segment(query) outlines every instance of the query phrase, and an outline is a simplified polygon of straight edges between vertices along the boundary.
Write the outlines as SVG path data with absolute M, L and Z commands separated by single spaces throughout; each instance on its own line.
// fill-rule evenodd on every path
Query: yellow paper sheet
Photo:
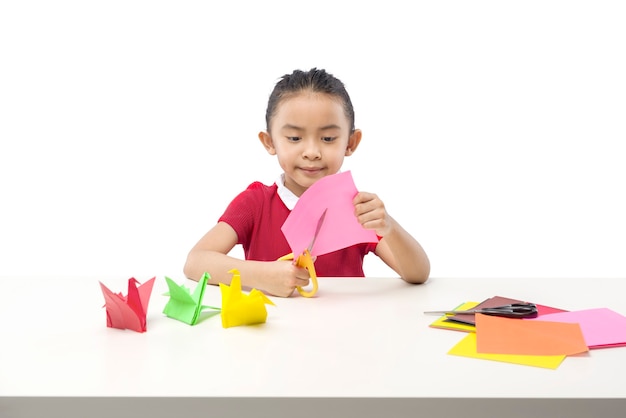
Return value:
M 467 324 L 445 321 L 448 317 L 447 315 L 443 315 L 435 321 L 429 325 L 430 327 L 444 329 L 468 332 L 475 332 L 475 326 Z M 479 304 L 479 302 L 466 302 L 453 309 L 456 310 L 468 310 L 473 308 Z
M 562 355 L 545 356 L 525 355 L 493 354 L 486 354 L 478 353 L 476 347 L 476 334 L 472 332 L 468 334 L 447 353 L 453 355 L 481 359 L 504 362 L 551 369 L 556 369 L 562 362 L 566 356 Z

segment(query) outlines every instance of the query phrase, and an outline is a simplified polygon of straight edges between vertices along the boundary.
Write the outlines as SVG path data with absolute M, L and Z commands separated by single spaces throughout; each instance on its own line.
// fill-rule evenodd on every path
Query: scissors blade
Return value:
M 320 217 L 317 224 L 316 230 L 312 239 L 307 249 L 310 253 L 312 250 L 315 242 L 318 236 L 325 218 L 328 209 L 326 208 Z

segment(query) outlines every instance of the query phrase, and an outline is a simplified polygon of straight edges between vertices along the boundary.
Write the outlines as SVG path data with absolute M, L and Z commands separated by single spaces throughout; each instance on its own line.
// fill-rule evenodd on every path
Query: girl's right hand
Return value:
M 291 296 L 296 287 L 305 287 L 309 285 L 310 276 L 308 270 L 295 265 L 292 260 L 286 261 L 281 260 L 268 263 L 270 264 L 267 278 L 261 289 L 274 296 L 283 297 L 287 297 Z

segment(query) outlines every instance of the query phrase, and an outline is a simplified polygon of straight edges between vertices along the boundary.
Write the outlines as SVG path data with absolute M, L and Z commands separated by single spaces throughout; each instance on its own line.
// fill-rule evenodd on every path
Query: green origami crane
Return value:
M 169 290 L 164 296 L 170 296 L 170 299 L 164 308 L 163 313 L 169 317 L 186 323 L 190 325 L 194 325 L 198 323 L 202 312 L 208 309 L 215 310 L 209 316 L 219 313 L 221 308 L 206 305 L 202 305 L 202 301 L 207 282 L 211 275 L 205 272 L 199 282 L 192 296 L 189 289 L 183 285 L 176 284 L 172 279 L 165 277 Z

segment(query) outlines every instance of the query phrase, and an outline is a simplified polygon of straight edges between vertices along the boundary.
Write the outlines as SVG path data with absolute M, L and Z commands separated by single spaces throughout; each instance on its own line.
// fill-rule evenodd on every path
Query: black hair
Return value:
M 276 84 L 269 98 L 266 113 L 266 126 L 269 133 L 270 127 L 270 120 L 275 114 L 279 103 L 284 99 L 295 94 L 305 91 L 324 93 L 339 98 L 343 105 L 344 111 L 350 123 L 350 132 L 352 133 L 355 129 L 355 118 L 353 106 L 348 93 L 342 81 L 341 81 L 323 69 L 312 68 L 308 71 L 295 70 L 290 74 L 284 74 Z

